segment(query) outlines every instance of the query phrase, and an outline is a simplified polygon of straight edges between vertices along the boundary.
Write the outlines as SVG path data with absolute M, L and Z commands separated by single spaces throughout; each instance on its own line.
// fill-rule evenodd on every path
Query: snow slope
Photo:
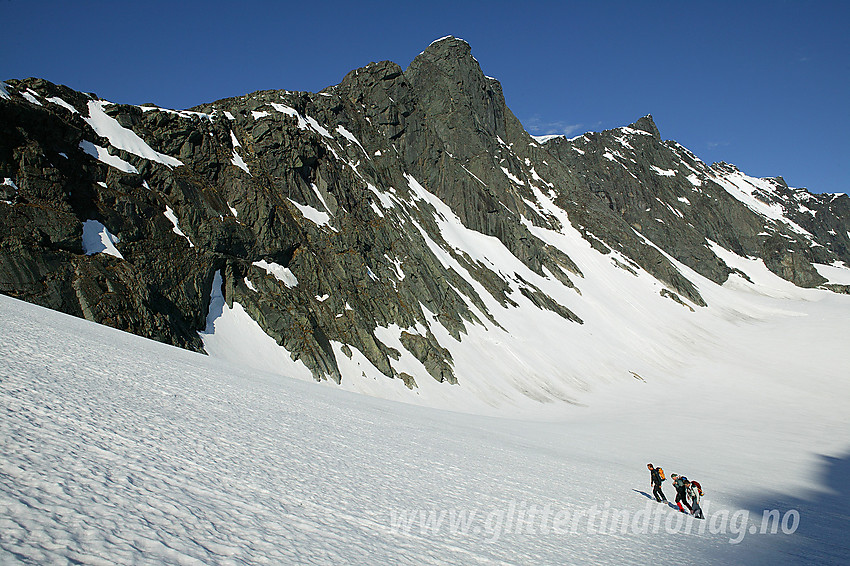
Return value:
M 399 379 L 389 379 L 355 348 L 332 342 L 344 389 L 390 399 L 481 414 L 541 417 L 541 411 L 561 415 L 564 402 L 583 404 L 586 396 L 609 386 L 644 379 L 653 382 L 667 382 L 709 366 L 724 353 L 741 320 L 759 321 L 780 315 L 797 319 L 796 304 L 834 300 L 850 309 L 850 300 L 818 290 L 801 289 L 773 274 L 764 265 L 714 245 L 711 249 L 726 262 L 748 276 L 749 282 L 735 274 L 722 288 L 667 255 L 671 263 L 697 287 L 708 308 L 669 299 L 667 287 L 619 252 L 600 253 L 572 224 L 567 214 L 543 190 L 531 184 L 536 208 L 556 221 L 557 229 L 547 229 L 521 219 L 530 232 L 544 243 L 569 255 L 582 274 L 566 273 L 576 287 L 570 288 L 546 269 L 540 275 L 518 260 L 500 240 L 465 227 L 452 209 L 411 176 L 405 175 L 412 194 L 407 200 L 394 196 L 386 199 L 399 207 L 415 206 L 432 211 L 437 235 L 428 231 L 411 215 L 405 219 L 417 227 L 425 244 L 446 270 L 459 273 L 480 303 L 463 296 L 478 322 L 468 323 L 459 340 L 421 303 L 426 322 L 407 329 L 394 325 L 374 329 L 374 337 L 400 355 L 387 361 L 398 374 L 407 373 L 415 378 L 417 388 L 411 393 Z M 252 343 L 267 343 L 260 328 L 237 303 L 233 309 L 218 309 L 220 320 L 209 320 L 203 340 L 210 356 L 288 376 L 309 375 L 306 367 L 283 348 L 265 347 L 259 356 Z M 442 347 L 448 350 L 458 385 L 437 384 L 420 361 L 405 348 L 400 338 L 402 332 L 420 336 L 432 333 Z M 470 265 L 486 268 L 507 284 L 511 303 L 503 304 L 480 283 Z M 582 325 L 541 307 L 522 291 L 536 291 L 580 317 Z M 255 263 L 292 288 L 298 282 L 290 271 L 284 278 L 281 265 L 272 270 L 263 262 Z M 850 268 L 826 265 L 831 282 L 850 278 Z M 397 266 L 400 279 L 405 276 L 402 265 Z M 221 294 L 215 286 L 212 299 Z
M 775 278 L 760 284 L 782 287 L 769 294 L 758 288 L 715 288 L 716 322 L 692 348 L 694 360 L 645 379 L 617 380 L 584 395 L 581 404 L 528 402 L 521 419 L 512 408 L 499 417 L 453 412 L 356 394 L 331 385 L 283 377 L 224 360 L 195 354 L 0 296 L 0 445 L 0 563 L 162 564 L 340 564 L 717 563 L 846 563 L 850 558 L 846 534 L 850 505 L 850 435 L 847 330 L 848 297 L 781 286 Z M 699 480 L 706 491 L 707 521 L 696 521 L 649 500 L 648 461 Z M 763 510 L 776 510 L 777 524 L 761 533 Z M 211 314 L 211 324 L 223 323 L 231 309 L 222 304 Z

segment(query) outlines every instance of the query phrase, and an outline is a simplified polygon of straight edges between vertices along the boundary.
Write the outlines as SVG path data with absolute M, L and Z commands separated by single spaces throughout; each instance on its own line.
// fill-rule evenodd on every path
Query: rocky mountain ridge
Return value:
M 540 142 L 528 134 L 506 105 L 499 82 L 484 75 L 465 41 L 447 37 L 430 45 L 406 70 L 391 62 L 374 63 L 351 72 L 338 84 L 318 93 L 263 91 L 182 111 L 110 103 L 41 79 L 8 80 L 0 94 L 0 292 L 174 345 L 200 351 L 216 274 L 228 305 L 239 304 L 260 327 L 318 379 L 345 380 L 341 361 L 355 360 L 414 389 L 424 379 L 458 383 L 455 358 L 473 326 L 508 331 L 497 309 L 532 309 L 553 314 L 564 328 L 581 327 L 585 275 L 574 254 L 588 251 L 558 243 L 575 230 L 594 252 L 610 259 L 611 269 L 647 274 L 659 283 L 661 295 L 691 309 L 711 308 L 681 264 L 718 285 L 746 273 L 725 263 L 714 247 L 761 260 L 772 272 L 802 288 L 827 284 L 813 264 L 850 265 L 850 199 L 845 195 L 817 195 L 787 186 L 782 179 L 752 179 L 728 164 L 706 165 L 678 143 L 663 140 L 650 115 L 625 128 Z

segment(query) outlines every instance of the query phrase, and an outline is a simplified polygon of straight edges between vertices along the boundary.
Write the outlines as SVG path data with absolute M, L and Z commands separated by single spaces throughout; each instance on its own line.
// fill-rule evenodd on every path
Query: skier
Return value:
M 687 487 L 687 493 L 690 498 L 691 503 L 692 513 L 696 518 L 703 519 L 705 518 L 699 503 L 703 493 L 700 484 L 696 481 L 687 481 L 686 479 L 685 483 Z
M 683 476 L 679 476 L 678 474 L 671 474 L 671 478 L 673 479 L 673 485 L 676 490 L 677 494 L 675 501 L 680 511 L 685 513 L 682 503 L 688 508 L 688 512 L 693 510 L 687 500 L 686 487 L 687 478 Z
M 653 495 L 658 502 L 667 502 L 667 499 L 662 490 L 661 485 L 665 478 L 662 476 L 663 472 L 663 468 L 655 468 L 650 462 L 647 466 L 651 475 L 651 484 L 653 488 Z

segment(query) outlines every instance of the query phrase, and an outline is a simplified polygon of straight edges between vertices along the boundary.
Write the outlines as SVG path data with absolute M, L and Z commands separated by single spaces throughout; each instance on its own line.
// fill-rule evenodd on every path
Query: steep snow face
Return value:
M 275 103 L 270 104 L 276 111 L 296 118 L 299 129 L 313 131 L 326 138 L 334 139 L 327 129 L 318 123 L 318 121 L 309 116 L 301 116 L 295 109 L 283 104 Z M 268 112 L 254 112 L 255 118 L 267 116 Z
M 236 148 L 242 147 L 240 143 L 236 137 L 233 131 L 231 129 L 230 133 L 231 141 L 233 148 L 231 163 L 232 164 L 238 167 L 250 175 L 250 171 L 247 165 L 244 161 L 240 154 L 237 152 Z
M 547 135 L 532 135 L 531 137 L 539 143 L 543 144 L 551 140 L 561 138 L 566 138 L 566 136 L 562 134 L 551 134 Z
M 318 226 L 329 226 L 330 216 L 325 212 L 320 211 L 310 206 L 301 204 L 295 201 L 291 200 L 290 201 L 301 213 L 303 217 L 311 221 Z
M 120 125 L 118 121 L 108 115 L 104 110 L 104 105 L 110 104 L 103 101 L 89 101 L 88 105 L 89 117 L 84 118 L 97 134 L 108 139 L 113 147 L 124 150 L 143 158 L 163 164 L 169 167 L 175 167 L 183 164 L 180 160 L 155 151 L 134 132 Z
M 177 218 L 174 212 L 170 206 L 166 206 L 166 211 L 165 209 L 164 216 L 173 224 L 173 232 L 179 236 L 187 240 L 191 249 L 194 245 L 191 241 L 179 227 L 179 223 Z
M 244 161 L 242 157 L 241 157 L 234 148 L 231 160 L 232 164 L 238 167 L 250 175 L 250 171 L 247 165 Z
M 264 260 L 260 260 L 252 264 L 266 271 L 267 273 L 283 283 L 287 287 L 293 287 L 298 284 L 298 280 L 291 270 L 274 262 L 268 262 Z M 215 285 L 213 288 L 213 293 L 217 292 Z M 245 354 L 250 356 L 250 351 L 246 351 Z
M 813 563 L 843 563 L 850 554 L 845 534 L 850 420 L 843 406 L 847 398 L 846 297 L 825 293 L 779 298 L 758 294 L 746 303 L 736 290 L 719 289 L 715 292 L 739 298 L 726 303 L 730 341 L 700 346 L 708 356 L 686 372 L 667 371 L 663 380 L 633 379 L 584 398 L 585 406 L 565 404 L 523 420 L 474 416 L 355 395 L 326 384 L 294 380 L 241 364 L 180 350 L 0 295 L 0 405 L 0 445 L 4 456 L 0 465 L 0 562 L 147 564 L 267 563 L 424 564 L 471 563 L 522 563 L 532 556 L 541 563 L 616 561 L 623 564 L 782 563 L 802 558 Z M 230 351 L 249 346 L 275 370 L 280 362 L 297 377 L 299 363 L 279 357 L 246 322 L 237 302 L 229 309 L 220 294 L 214 295 L 206 340 L 232 340 Z M 648 461 L 701 482 L 707 519 L 701 522 L 649 499 Z M 665 481 L 664 492 L 672 500 L 673 490 Z
M 53 97 L 48 97 L 46 100 L 63 108 L 67 110 L 73 114 L 78 114 L 77 109 L 60 97 L 55 96 Z
M 790 227 L 793 231 L 805 236 L 812 237 L 810 233 L 788 218 L 783 207 L 775 194 L 775 185 L 771 180 L 751 177 L 730 166 L 715 168 L 716 173 L 713 177 L 726 191 L 753 211 L 768 219 L 784 223 Z M 768 202 L 774 198 L 774 202 Z
M 134 166 L 117 156 L 109 153 L 108 149 L 84 140 L 80 142 L 79 147 L 85 152 L 101 162 L 125 172 L 130 173 L 138 174 L 138 170 Z

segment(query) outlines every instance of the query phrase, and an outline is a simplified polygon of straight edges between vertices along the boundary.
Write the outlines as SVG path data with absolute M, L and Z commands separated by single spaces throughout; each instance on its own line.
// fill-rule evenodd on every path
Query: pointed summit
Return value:
M 415 75 L 424 72 L 429 74 L 437 71 L 445 75 L 453 76 L 462 75 L 466 76 L 473 75 L 483 75 L 477 60 L 471 55 L 471 46 L 464 40 L 451 36 L 447 36 L 433 42 L 411 62 L 407 70 Z
M 500 83 L 496 80 L 485 77 L 467 42 L 450 35 L 433 42 L 411 62 L 403 74 L 409 82 L 420 113 L 420 122 L 428 124 L 448 144 L 450 153 L 460 155 L 464 147 L 473 149 L 476 156 L 496 136 L 505 137 L 505 116 L 507 112 Z M 470 137 L 483 138 L 474 142 Z
M 427 54 L 432 54 L 453 52 L 457 52 L 461 54 L 471 55 L 471 46 L 465 40 L 449 35 L 433 41 L 418 57 Z
M 649 133 L 657 139 L 661 139 L 660 133 L 650 113 L 628 126 L 634 129 L 643 131 Z

